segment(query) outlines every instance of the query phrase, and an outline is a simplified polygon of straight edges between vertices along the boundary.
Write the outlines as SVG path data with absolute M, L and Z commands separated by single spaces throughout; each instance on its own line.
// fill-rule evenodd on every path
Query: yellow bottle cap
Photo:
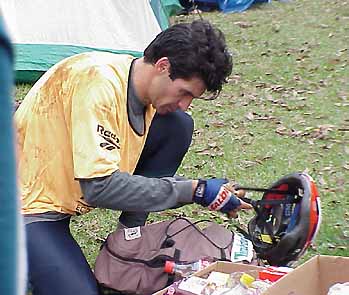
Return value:
M 255 281 L 255 278 L 252 276 L 248 274 L 244 273 L 240 278 L 240 283 L 249 288 L 254 281 Z

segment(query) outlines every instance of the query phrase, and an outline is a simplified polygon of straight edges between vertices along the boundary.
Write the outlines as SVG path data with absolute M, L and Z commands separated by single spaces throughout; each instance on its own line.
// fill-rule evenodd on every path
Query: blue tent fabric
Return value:
M 16 185 L 15 170 L 14 139 L 12 124 L 12 114 L 13 112 L 11 100 L 11 96 L 13 84 L 13 72 L 12 63 L 13 59 L 11 46 L 4 30 L 4 26 L 0 13 L 0 131 L 0 205 L 0 231 L 1 235 L 0 244 L 0 294 L 13 295 L 18 294 L 17 285 L 17 248 L 17 207 Z
M 266 2 L 270 2 L 270 0 L 217 0 L 220 10 L 221 10 L 226 13 L 233 12 L 241 12 L 247 10 L 252 4 Z
M 202 6 L 204 7 L 209 6 L 217 6 L 221 11 L 225 13 L 238 12 L 242 12 L 246 10 L 252 5 L 256 3 L 270 2 L 272 0 L 196 0 L 195 3 L 199 5 L 199 9 L 201 5 Z

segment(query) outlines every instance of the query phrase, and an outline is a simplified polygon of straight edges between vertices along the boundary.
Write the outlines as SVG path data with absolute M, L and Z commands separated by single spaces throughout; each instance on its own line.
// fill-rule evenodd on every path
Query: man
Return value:
M 86 213 L 94 207 L 106 208 L 123 211 L 119 219 L 120 226 L 131 227 L 145 224 L 148 212 L 162 210 L 194 202 L 233 216 L 240 208 L 251 208 L 248 204 L 242 202 L 226 188 L 227 179 L 193 180 L 179 179 L 174 176 L 190 144 L 193 130 L 193 121 L 185 112 L 194 98 L 202 96 L 206 90 L 214 95 L 220 91 L 232 68 L 232 61 L 221 32 L 205 21 L 196 21 L 190 24 L 178 24 L 159 34 L 146 49 L 143 58 L 135 59 L 130 56 L 96 52 L 80 54 L 62 61 L 49 70 L 33 87 L 26 97 L 15 115 L 18 130 L 19 152 L 19 172 L 22 200 L 22 211 L 25 216 L 28 239 L 29 277 L 34 294 L 82 294 L 87 295 L 98 294 L 96 281 L 80 248 L 69 232 L 69 216 Z

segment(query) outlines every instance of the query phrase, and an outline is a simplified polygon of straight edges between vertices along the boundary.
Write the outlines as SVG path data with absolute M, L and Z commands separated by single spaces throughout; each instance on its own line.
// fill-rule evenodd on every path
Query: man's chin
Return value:
M 157 108 L 157 113 L 161 115 L 165 115 L 171 112 L 170 111 L 170 110 L 166 108 L 159 108 L 158 110 Z

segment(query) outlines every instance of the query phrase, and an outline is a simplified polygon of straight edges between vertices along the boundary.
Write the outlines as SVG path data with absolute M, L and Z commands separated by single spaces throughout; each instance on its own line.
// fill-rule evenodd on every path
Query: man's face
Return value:
M 198 97 L 205 91 L 205 85 L 200 79 L 196 78 L 192 78 L 189 80 L 179 79 L 171 80 L 168 76 L 168 81 L 163 81 L 161 86 L 158 87 L 157 92 L 153 97 L 152 104 L 159 114 L 164 114 L 178 110 L 186 111 L 192 102 L 193 98 Z
M 150 88 L 150 92 L 151 102 L 153 106 L 159 114 L 164 114 L 178 110 L 186 111 L 195 97 L 199 97 L 203 94 L 206 89 L 204 82 L 200 78 L 194 77 L 188 79 L 184 79 L 178 78 L 174 80 L 170 79 L 168 70 L 161 73 L 155 77 L 152 84 Z

